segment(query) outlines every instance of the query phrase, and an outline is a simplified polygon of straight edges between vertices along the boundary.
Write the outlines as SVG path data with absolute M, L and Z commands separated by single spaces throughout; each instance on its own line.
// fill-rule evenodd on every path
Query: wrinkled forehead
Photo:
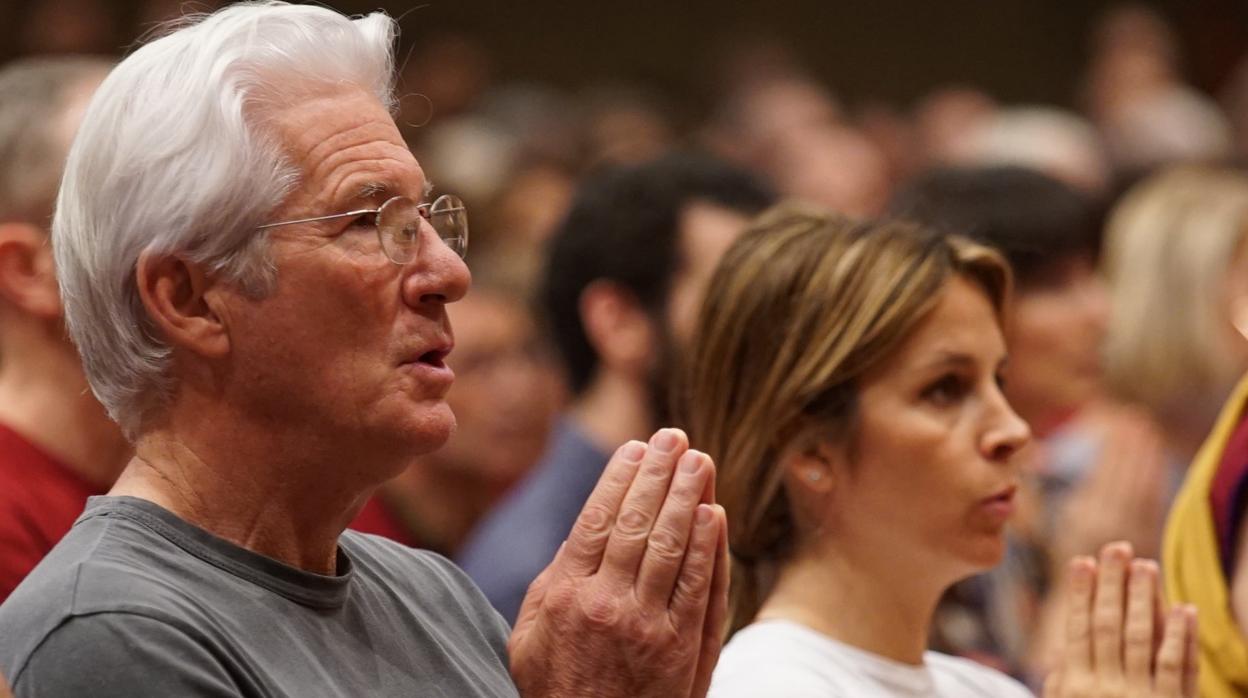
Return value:
M 289 103 L 265 109 L 264 119 L 272 129 L 291 164 L 297 168 L 300 179 L 293 198 L 302 199 L 311 198 L 324 203 L 344 203 L 350 199 L 386 194 L 419 197 L 423 195 L 426 185 L 423 173 L 401 136 L 392 117 L 378 99 L 368 90 L 352 87 L 335 87 L 312 93 Z

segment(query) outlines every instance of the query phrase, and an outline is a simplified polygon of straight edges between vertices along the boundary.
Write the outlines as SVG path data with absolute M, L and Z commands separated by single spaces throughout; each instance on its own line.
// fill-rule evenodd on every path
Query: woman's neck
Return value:
M 758 614 L 758 620 L 783 619 L 796 622 L 851 646 L 900 662 L 916 665 L 922 664 L 932 618 L 939 599 L 949 585 L 917 571 L 896 569 L 896 555 L 881 555 L 877 555 L 806 554 L 787 563 L 780 572 L 776 585 Z

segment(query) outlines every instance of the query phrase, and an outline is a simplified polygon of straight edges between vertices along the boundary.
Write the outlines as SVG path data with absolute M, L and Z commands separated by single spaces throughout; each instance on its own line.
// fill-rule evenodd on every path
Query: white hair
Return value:
M 80 351 L 92 390 L 129 437 L 135 438 L 147 415 L 166 403 L 175 386 L 170 370 L 171 351 L 147 316 L 136 289 L 136 263 L 143 253 L 177 255 L 199 264 L 258 298 L 272 289 L 276 274 L 266 256 L 265 236 L 256 229 L 294 187 L 300 174 L 263 120 L 265 109 L 329 86 L 352 85 L 371 90 L 388 109 L 393 109 L 395 22 L 381 12 L 353 20 L 323 7 L 262 2 L 236 4 L 209 15 L 184 18 L 166 35 L 138 49 L 115 68 L 96 92 L 72 147 L 57 204 L 53 227 L 53 243 L 69 332 Z

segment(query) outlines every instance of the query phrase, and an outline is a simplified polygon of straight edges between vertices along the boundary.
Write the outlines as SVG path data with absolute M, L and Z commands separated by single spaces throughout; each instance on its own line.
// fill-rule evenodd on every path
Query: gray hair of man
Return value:
M 136 439 L 149 416 L 167 404 L 177 386 L 171 370 L 171 351 L 148 318 L 137 291 L 136 268 L 141 255 L 175 256 L 203 266 L 210 274 L 258 299 L 273 289 L 277 273 L 268 257 L 266 235 L 256 230 L 294 188 L 301 172 L 287 157 L 267 116 L 283 104 L 347 85 L 369 90 L 390 110 L 393 106 L 395 20 L 379 12 L 354 20 L 322 7 L 263 2 L 234 4 L 210 15 L 185 18 L 122 61 L 98 89 L 71 149 L 53 223 L 53 244 L 70 336 L 78 346 L 92 390 L 130 439 Z
M 50 223 L 50 217 L 77 120 L 76 108 L 112 67 L 112 61 L 103 58 L 76 56 L 27 58 L 13 61 L 0 70 L 0 221 L 21 221 L 45 227 Z

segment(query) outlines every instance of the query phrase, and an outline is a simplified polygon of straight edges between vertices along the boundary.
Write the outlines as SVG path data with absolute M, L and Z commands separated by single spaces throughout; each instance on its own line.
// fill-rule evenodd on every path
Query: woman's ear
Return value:
M 795 446 L 782 455 L 781 460 L 790 487 L 800 491 L 806 491 L 820 495 L 826 495 L 832 492 L 834 486 L 836 471 L 834 464 L 840 457 L 839 449 L 825 441 L 820 440 Z

